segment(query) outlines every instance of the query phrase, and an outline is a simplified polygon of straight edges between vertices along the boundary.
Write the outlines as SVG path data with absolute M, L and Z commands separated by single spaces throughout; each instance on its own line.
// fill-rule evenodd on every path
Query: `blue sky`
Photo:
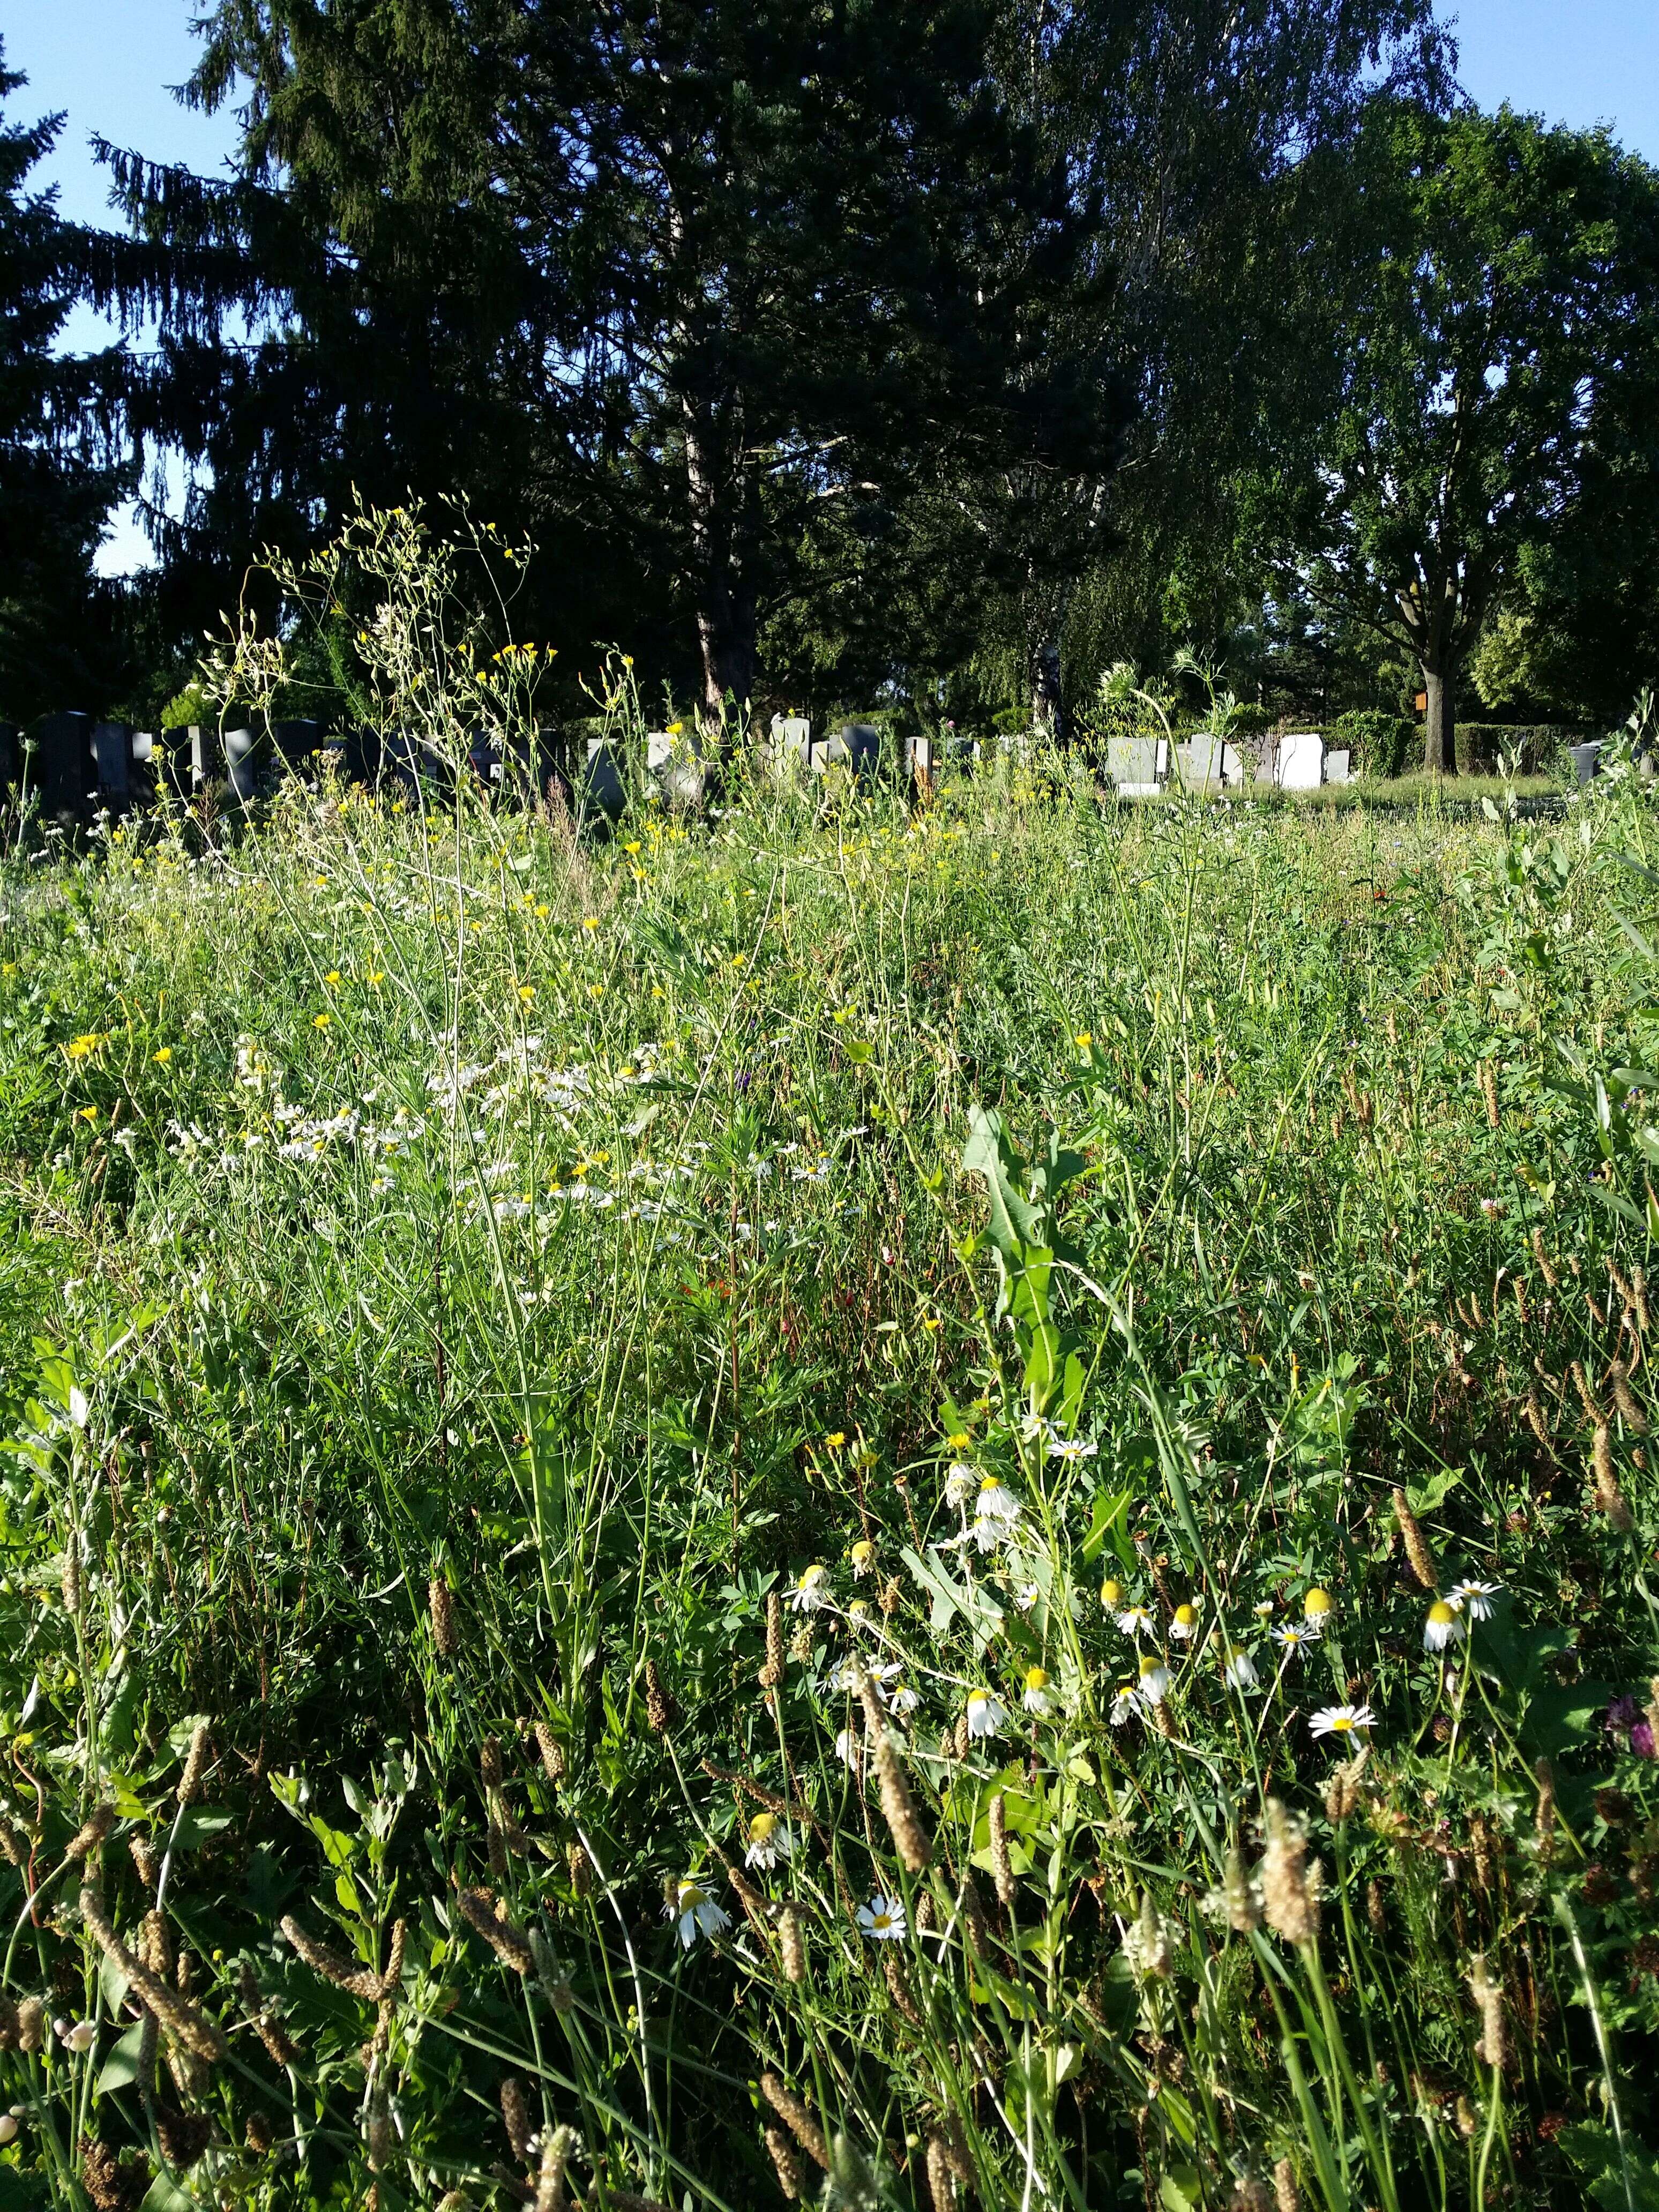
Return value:
M 56 155 L 36 179 L 58 184 L 64 213 L 90 222 L 106 218 L 107 184 L 87 149 L 93 131 L 158 160 L 183 161 L 208 174 L 222 167 L 234 143 L 235 120 L 227 112 L 212 118 L 185 110 L 168 92 L 191 71 L 197 46 L 188 26 L 204 0 L 6 0 L 1 19 L 8 66 L 27 72 L 30 86 L 10 104 L 11 118 L 66 110 L 66 125 Z M 1485 106 L 1504 101 L 1577 126 L 1607 121 L 1623 142 L 1659 164 L 1659 0 L 1437 0 L 1439 14 L 1458 31 L 1464 88 Z M 129 524 L 117 528 L 102 564 L 117 572 L 140 553 L 141 544 Z M 96 344 L 101 337 L 96 319 L 83 313 L 64 335 L 72 346 Z

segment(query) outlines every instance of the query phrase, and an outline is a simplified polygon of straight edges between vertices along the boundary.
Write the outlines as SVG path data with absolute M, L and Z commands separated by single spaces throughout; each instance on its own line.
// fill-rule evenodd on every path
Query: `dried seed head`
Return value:
M 509 2076 L 503 2079 L 500 2090 L 500 2103 L 507 2138 L 514 2157 L 522 2162 L 529 2157 L 532 2131 L 524 2085 L 515 2077 Z
M 222 2058 L 226 2047 L 224 2034 L 187 1999 L 168 1986 L 162 1976 L 131 1951 L 117 1936 L 105 1910 L 101 1893 L 94 1880 L 87 1881 L 81 1889 L 79 1903 L 82 1920 L 112 1963 L 126 1975 L 131 1991 L 168 2031 L 169 2037 L 193 2057 L 210 2063 Z
M 882 1586 L 878 1601 L 881 1612 L 884 1617 L 890 1618 L 898 1610 L 902 1600 L 902 1588 L 899 1578 L 896 1576 L 889 1578 Z
M 563 1781 L 567 1771 L 567 1761 L 564 1748 L 546 1720 L 538 1720 L 534 1726 L 534 1731 L 544 1771 L 550 1783 L 556 1786 Z
M 429 1583 L 429 1613 L 434 1644 L 439 1654 L 446 1659 L 453 1658 L 459 1653 L 460 1644 L 453 1595 L 446 1579 L 441 1575 L 434 1575 Z
M 1529 1323 L 1531 1318 L 1529 1297 L 1524 1279 L 1518 1274 L 1511 1278 L 1511 1285 L 1521 1323 L 1524 1327 Z
M 1659 1674 L 1650 1678 L 1649 1701 L 1644 1710 L 1644 1716 L 1656 1738 L 1659 1741 Z
M 777 1687 L 783 1680 L 785 1667 L 782 1604 L 781 1594 L 775 1590 L 768 1595 L 766 1658 L 757 1675 L 759 1686 L 769 1690 Z
M 948 2150 L 943 2137 L 936 2131 L 929 2135 L 927 2148 L 927 2170 L 930 2197 L 934 2212 L 950 2212 L 954 2202 L 953 2179 Z
M 592 1865 L 584 1845 L 579 1841 L 573 1841 L 568 1846 L 567 1859 L 573 1891 L 579 1899 L 585 1899 L 590 1894 L 592 1884 Z
M 1244 2177 L 1236 2182 L 1228 2212 L 1274 2212 L 1274 2197 L 1273 2190 L 1267 2183 L 1255 2177 Z
M 881 1948 L 884 1974 L 890 1995 L 898 2011 L 910 2026 L 919 2030 L 926 2025 L 912 1994 L 907 1975 L 895 1946 L 884 1943 Z
M 1352 1759 L 1334 1768 L 1328 1780 L 1324 1802 L 1328 1818 L 1334 1824 L 1344 1822 L 1358 1809 L 1362 1801 L 1359 1780 L 1369 1757 L 1369 1746 L 1362 1746 L 1361 1750 Z
M 245 2126 L 245 2142 L 247 2151 L 257 2159 L 269 2155 L 275 2141 L 275 2131 L 271 2121 L 264 2112 L 255 2112 L 249 2114 Z
M 1247 1935 L 1261 1926 L 1262 1913 L 1259 1887 L 1245 1866 L 1241 1851 L 1235 1846 L 1229 1853 L 1224 1869 L 1223 1893 L 1229 1926 L 1236 1932 Z
M 391 2163 L 394 2153 L 395 2136 L 388 2106 L 383 2090 L 371 2096 L 365 2127 L 368 2160 L 371 2172 L 378 2174 Z
M 1639 1266 L 1632 1268 L 1631 1277 L 1631 1299 L 1636 1313 L 1638 1328 L 1644 1334 L 1650 1326 L 1646 1296 L 1646 1286 L 1644 1271 Z
M 212 2121 L 206 2113 L 185 2113 L 161 2106 L 156 2112 L 156 2134 L 167 2164 L 179 2172 L 188 2172 L 202 2159 L 212 2139 Z
M 437 2203 L 436 2212 L 475 2212 L 472 2201 L 464 2190 L 455 2189 L 446 2192 Z
M 1477 1814 L 1470 1821 L 1471 1844 L 1476 1886 L 1482 1894 L 1491 1893 L 1499 1869 L 1499 1858 L 1497 1843 L 1492 1829 L 1485 1819 Z
M 654 1661 L 647 1660 L 645 1668 L 646 1695 L 647 1725 L 653 1734 L 663 1736 L 668 1733 L 672 1717 L 672 1704 L 663 1687 Z
M 763 2130 L 765 2142 L 773 2162 L 781 2192 L 787 2203 L 799 2202 L 805 2194 L 804 2179 L 790 2140 L 781 2129 L 769 2124 Z
M 1274 2201 L 1278 2212 L 1298 2212 L 1299 2200 L 1293 2165 L 1290 2158 L 1282 2158 L 1276 2162 L 1273 2175 Z
M 1144 1978 L 1166 1979 L 1171 1968 L 1168 1929 L 1148 1890 L 1144 1892 L 1139 1915 L 1125 1932 L 1122 1943 L 1124 1955 L 1133 1972 Z
M 1547 1859 L 1552 1850 L 1556 1818 L 1556 1797 L 1553 1765 L 1547 1758 L 1540 1758 L 1536 1763 L 1534 1773 L 1539 1792 L 1535 1816 L 1535 1840 L 1540 1857 Z
M 1269 1927 L 1286 1941 L 1299 1945 L 1314 1941 L 1318 1927 L 1317 1898 L 1305 1862 L 1305 1830 L 1279 1799 L 1269 1799 L 1267 1808 L 1267 1842 L 1261 1872 L 1264 1916 Z
M 60 1581 L 63 1600 L 66 1610 L 73 1616 L 79 1617 L 84 1597 L 83 1580 L 79 1555 L 79 1540 L 75 1533 L 71 1532 L 63 1559 Z
M 1489 1126 L 1495 1130 L 1500 1126 L 1500 1121 L 1496 1070 L 1492 1062 L 1483 1060 L 1480 1067 L 1480 1079 Z
M 787 1649 L 789 1658 L 798 1664 L 806 1664 L 811 1661 L 814 1645 L 814 1632 L 809 1618 L 804 1618 L 790 1638 Z
M 1560 1276 L 1545 1252 L 1540 1226 L 1534 1225 L 1531 1233 L 1531 1244 L 1534 1260 L 1547 1284 L 1553 1288 L 1559 1286 Z
M 252 2028 L 265 2051 L 279 2068 L 284 2069 L 296 2063 L 301 2054 L 298 2047 L 288 2035 L 280 2021 L 264 2004 L 252 1967 L 245 1963 L 240 1974 L 240 1991 Z
M 1646 1418 L 1630 1388 L 1628 1369 L 1625 1363 L 1616 1360 L 1611 1364 L 1609 1373 L 1614 1403 L 1620 1416 L 1633 1433 L 1643 1436 L 1649 1427 Z
M 502 1786 L 503 1772 L 501 1748 L 498 1740 L 493 1735 L 485 1739 L 480 1753 L 480 1773 L 483 1784 L 486 1790 L 498 1790 Z
M 1553 1455 L 1552 1440 L 1536 1389 L 1529 1388 L 1524 1403 L 1525 1418 L 1536 1440 L 1545 1450 Z
M 991 1800 L 988 1816 L 990 1848 L 994 1886 L 1000 1901 L 1006 1906 L 1012 1906 L 1018 1894 L 1007 1842 L 1005 1802 L 1002 1793 L 999 1792 Z
M 967 1759 L 970 1741 L 970 1738 L 965 1715 L 957 1718 L 954 1729 L 953 1747 L 955 1757 L 958 1759 Z
M 874 1687 L 866 1674 L 859 1672 L 858 1688 L 866 1718 L 867 1734 L 878 1785 L 883 1814 L 905 1869 L 913 1875 L 925 1871 L 932 1857 L 932 1842 L 917 1815 L 899 1757 L 888 1732 Z
M 1476 2047 L 1476 2057 L 1495 2070 L 1502 2070 L 1506 2062 L 1506 2046 L 1500 1986 L 1490 1978 L 1484 1956 L 1478 1956 L 1472 1961 L 1469 1977 L 1472 1994 L 1481 2021 L 1481 2034 Z
M 129 1838 L 129 1850 L 140 1880 L 146 1887 L 153 1892 L 159 1880 L 160 1862 L 149 1838 L 137 1832 Z
M 1374 1936 L 1381 1941 L 1387 1936 L 1387 1923 L 1382 1884 L 1373 1878 L 1367 1884 L 1365 1902 L 1368 1923 Z
M 1634 1516 L 1619 1484 L 1613 1462 L 1609 1427 L 1604 1421 L 1596 1427 L 1593 1449 L 1595 1504 L 1618 1534 L 1629 1534 L 1634 1528 Z
M 1575 1360 L 1570 1364 L 1569 1372 L 1589 1419 L 1595 1424 L 1604 1425 L 1607 1419 L 1605 1410 L 1591 1389 L 1581 1362 Z
M 568 2125 L 561 2125 L 547 2131 L 544 2137 L 534 2202 L 535 2212 L 564 2212 L 568 2169 L 576 2140 L 574 2130 Z
M 366 2002 L 377 2002 L 384 1992 L 380 1977 L 331 1947 L 311 1937 L 290 1915 L 279 1923 L 283 1933 L 304 1962 L 320 1976 Z
M 1421 1586 L 1431 1590 L 1437 1589 L 1439 1578 L 1436 1565 L 1420 1527 L 1410 1508 L 1404 1489 L 1396 1486 L 1393 1491 L 1394 1509 L 1406 1552 L 1413 1572 Z
M 1458 2132 L 1467 2140 L 1472 2140 L 1478 2131 L 1479 2124 L 1477 2116 L 1466 2094 L 1460 2094 L 1455 2101 L 1455 2119 Z
M 44 1999 L 33 1996 L 21 1999 L 17 2007 L 16 2048 L 24 2054 L 37 2054 L 44 2048 L 46 2029 L 47 2008 Z
M 533 1969 L 534 1960 L 527 1939 L 497 1905 L 487 1889 L 462 1887 L 455 1893 L 457 1906 L 470 1925 L 483 1938 L 501 1961 L 521 1976 L 528 1976 Z
M 785 1907 L 780 1917 L 778 1930 L 785 1977 L 793 1984 L 799 1984 L 805 1978 L 806 1958 L 804 1932 L 799 1911 L 792 1904 Z
M 112 1803 L 106 1802 L 96 1808 L 66 1848 L 65 1857 L 71 1863 L 82 1862 L 100 1847 L 107 1837 L 117 1816 L 117 1808 Z
M 767 2071 L 761 2079 L 762 2094 L 788 2129 L 795 2141 L 823 2171 L 830 2171 L 830 2156 L 823 2134 L 806 2107 L 775 2073 Z
M 729 1883 L 737 1896 L 746 1917 L 757 1931 L 763 1932 L 769 1924 L 769 1908 L 767 1899 L 750 1881 L 739 1868 L 727 1862 L 726 1869 Z
M 210 1732 L 208 1722 L 204 1719 L 198 1722 L 192 1733 L 183 1773 L 178 1788 L 178 1801 L 180 1807 L 186 1807 L 198 1801 L 201 1794 L 210 1753 Z

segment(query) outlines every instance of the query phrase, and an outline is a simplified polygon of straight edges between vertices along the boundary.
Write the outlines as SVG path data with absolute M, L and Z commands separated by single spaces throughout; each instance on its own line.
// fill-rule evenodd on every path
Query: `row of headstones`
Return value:
M 277 774 L 314 771 L 325 754 L 333 754 L 346 781 L 362 783 L 441 781 L 448 771 L 416 736 L 331 731 L 319 720 L 289 720 L 271 724 L 268 745 L 253 729 L 189 726 L 155 732 L 69 711 L 44 718 L 27 740 L 15 726 L 0 723 L 0 789 L 27 787 L 47 818 L 83 817 L 100 807 L 117 812 L 161 789 L 188 799 L 209 785 L 227 784 L 232 797 L 246 804 Z M 816 739 L 808 718 L 778 714 L 757 750 L 756 768 L 770 780 L 787 783 L 842 769 L 866 783 L 883 768 L 886 744 L 879 725 L 853 720 Z M 646 736 L 647 775 L 667 803 L 684 809 L 702 805 L 708 786 L 709 763 L 696 738 L 680 731 L 658 731 Z M 471 770 L 486 787 L 530 787 L 543 791 L 559 775 L 554 750 L 544 738 L 527 734 L 505 751 L 483 734 L 469 749 Z M 620 749 L 608 740 L 588 738 L 574 796 L 585 809 L 615 817 L 626 804 L 628 783 Z M 969 738 L 937 742 L 919 732 L 899 736 L 892 762 L 903 782 L 930 780 L 942 764 L 969 769 L 986 749 Z M 994 741 L 994 751 L 1012 757 L 1027 740 L 1005 737 Z
M 1254 763 L 1243 750 L 1217 737 L 1203 733 L 1174 747 L 1164 738 L 1114 738 L 1108 740 L 1108 774 L 1120 797 L 1153 796 L 1169 785 L 1172 764 L 1181 786 L 1188 789 L 1267 787 L 1295 791 L 1316 789 L 1326 784 L 1345 784 L 1352 780 L 1352 751 L 1328 748 L 1319 732 L 1294 732 L 1265 738 Z

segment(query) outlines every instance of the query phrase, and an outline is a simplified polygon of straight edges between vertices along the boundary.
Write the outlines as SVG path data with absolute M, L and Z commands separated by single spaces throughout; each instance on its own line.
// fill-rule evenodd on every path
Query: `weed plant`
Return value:
M 416 518 L 380 578 L 386 708 L 420 690 L 430 779 L 378 794 L 291 782 L 242 823 L 164 808 L 56 858 L 15 841 L 0 913 L 3 1369 L 0 2206 L 685 2206 L 1382 2208 L 1659 2203 L 1648 2084 L 1659 2045 L 1659 1665 L 1650 1586 L 1659 1493 L 1648 1458 L 1653 1054 L 1651 799 L 1620 775 L 1559 825 L 1180 805 L 1120 813 L 1052 765 L 905 794 L 837 781 L 780 789 L 732 757 L 703 819 L 637 799 L 608 840 L 580 832 L 559 800 L 495 807 L 460 769 L 484 658 L 453 643 Z M 620 660 L 605 707 L 630 760 L 643 719 Z

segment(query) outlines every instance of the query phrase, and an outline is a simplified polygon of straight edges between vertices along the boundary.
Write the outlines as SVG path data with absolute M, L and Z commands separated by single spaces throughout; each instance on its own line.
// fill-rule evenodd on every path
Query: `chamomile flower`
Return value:
M 886 1692 L 884 1701 L 890 1712 L 902 1718 L 907 1717 L 918 1708 L 921 1702 L 919 1693 L 913 1688 L 901 1681 L 895 1681 Z
M 1115 1728 L 1122 1727 L 1140 1708 L 1140 1701 L 1134 1684 L 1127 1680 L 1118 1684 L 1109 1713 L 1109 1724 Z
M 974 1740 L 991 1738 L 998 1733 L 1007 1719 L 1006 1709 L 988 1688 L 976 1688 L 969 1694 L 966 1707 L 966 1717 L 969 1737 Z
M 749 1838 L 745 1858 L 746 1866 L 771 1870 L 780 1859 L 787 1860 L 793 1854 L 793 1846 L 787 1828 L 775 1814 L 763 1811 L 753 1816 L 749 1824 Z
M 1143 1699 L 1150 1705 L 1155 1705 L 1162 1701 L 1169 1688 L 1171 1678 L 1169 1669 L 1156 1654 L 1146 1654 L 1142 1656 L 1139 1664 L 1139 1692 Z
M 976 1519 L 981 1522 L 994 1521 L 1011 1524 L 1019 1517 L 1019 1504 L 1013 1493 L 994 1474 L 981 1476 L 975 1511 Z
M 1152 1614 L 1146 1607 L 1134 1602 L 1116 1615 L 1116 1625 L 1121 1632 L 1128 1636 L 1152 1635 L 1156 1630 Z
M 1020 1612 L 1028 1613 L 1034 1607 L 1041 1595 L 1041 1589 L 1036 1583 L 1033 1582 L 1018 1586 L 1014 1594 L 1014 1602 Z
M 1321 1709 L 1310 1715 L 1310 1731 L 1316 1738 L 1329 1735 L 1346 1736 L 1358 1731 L 1369 1730 L 1376 1723 L 1370 1705 L 1346 1704 Z
M 827 1566 L 816 1562 L 804 1570 L 796 1584 L 788 1593 L 786 1601 L 793 1611 L 804 1613 L 816 1611 L 830 1599 L 831 1593 Z
M 1224 1663 L 1224 1678 L 1231 1687 L 1242 1691 L 1255 1688 L 1259 1684 L 1258 1673 L 1250 1655 L 1244 1650 L 1229 1647 Z
M 97 2032 L 95 2023 L 90 2021 L 80 2021 L 73 2023 L 60 2016 L 54 2022 L 54 2029 L 60 2040 L 68 2050 L 77 2055 L 84 2054 L 95 2043 Z
M 1022 1703 L 1026 1711 L 1040 1717 L 1046 1717 L 1052 1707 L 1048 1686 L 1050 1678 L 1042 1667 L 1034 1665 L 1026 1670 Z
M 1284 1648 L 1287 1658 L 1297 1653 L 1306 1645 L 1319 1639 L 1320 1629 L 1316 1623 L 1305 1620 L 1301 1623 L 1286 1623 L 1272 1630 L 1273 1638 Z
M 1109 1614 L 1115 1614 L 1121 1606 L 1123 1600 L 1122 1586 L 1115 1578 L 1109 1577 L 1103 1581 L 1100 1595 L 1103 1609 Z
M 1333 1610 L 1333 1601 L 1329 1593 L 1322 1587 L 1316 1586 L 1306 1592 L 1304 1600 L 1304 1613 L 1305 1620 L 1322 1628 L 1324 1622 Z
M 687 1878 L 677 1882 L 665 1907 L 665 1915 L 674 1924 L 678 1939 L 684 1948 L 691 1949 L 700 1934 L 711 1938 L 720 1934 L 731 1924 L 728 1913 L 693 1880 Z
M 947 1472 L 944 1488 L 946 1503 L 956 1509 L 963 1506 L 973 1492 L 976 1480 L 976 1472 L 971 1465 L 959 1461 L 951 1464 Z
M 849 1557 L 854 1577 L 861 1577 L 873 1571 L 875 1561 L 875 1545 L 869 1539 L 860 1539 L 851 1547 Z
M 1057 1433 L 1049 1421 L 1041 1414 L 1029 1412 L 1021 1419 L 1020 1433 L 1023 1440 L 1028 1442 L 1046 1442 L 1054 1437 Z
M 850 1729 L 844 1729 L 837 1733 L 835 1742 L 836 1755 L 844 1764 L 856 1771 L 860 1765 L 860 1749 L 859 1740 Z
M 858 1907 L 857 1920 L 860 1929 L 870 1939 L 877 1941 L 902 1941 L 906 1932 L 906 1915 L 902 1900 L 877 1893 L 867 1904 Z
M 1073 1464 L 1097 1456 L 1098 1449 L 1097 1444 L 1074 1438 L 1064 1439 L 1056 1437 L 1050 1440 L 1047 1447 L 1048 1458 Z
M 1464 1625 L 1455 1607 L 1447 1600 L 1437 1599 L 1429 1607 L 1424 1628 L 1423 1643 L 1425 1650 L 1431 1653 L 1441 1653 L 1461 1639 L 1464 1632 Z
M 1198 1619 L 1196 1607 L 1191 1602 L 1184 1602 L 1176 1608 L 1170 1625 L 1170 1634 L 1177 1640 L 1184 1641 L 1192 1638 L 1197 1632 Z
M 1494 1583 L 1470 1579 L 1459 1582 L 1448 1594 L 1448 1601 L 1456 1611 L 1466 1612 L 1474 1620 L 1484 1621 L 1491 1618 L 1493 1609 L 1492 1600 L 1502 1593 L 1503 1586 Z

